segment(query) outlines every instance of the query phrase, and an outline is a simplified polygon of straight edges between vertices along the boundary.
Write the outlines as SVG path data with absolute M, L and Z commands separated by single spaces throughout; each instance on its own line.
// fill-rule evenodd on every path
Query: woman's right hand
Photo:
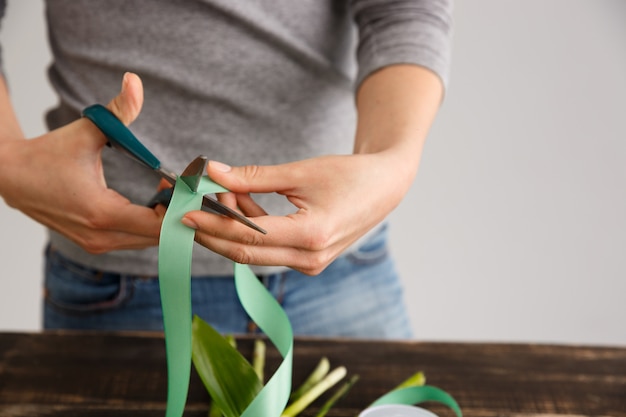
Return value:
M 17 139 L 0 141 L 0 194 L 8 205 L 21 211 L 38 222 L 69 238 L 88 252 L 97 254 L 122 249 L 137 249 L 157 245 L 162 220 L 165 210 L 161 205 L 154 209 L 132 204 L 129 200 L 107 186 L 103 173 L 101 152 L 107 141 L 99 129 L 86 118 L 82 118 L 65 126 L 30 140 Z M 143 102 L 143 88 L 140 78 L 134 74 L 128 73 L 124 76 L 121 92 L 106 107 L 128 126 L 139 115 Z

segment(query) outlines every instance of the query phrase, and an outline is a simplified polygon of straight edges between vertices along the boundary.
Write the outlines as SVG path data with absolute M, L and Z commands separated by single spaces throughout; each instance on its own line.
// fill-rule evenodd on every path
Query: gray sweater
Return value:
M 233 165 L 284 163 L 326 154 L 348 154 L 352 149 L 356 123 L 354 92 L 363 79 L 376 70 L 394 63 L 417 64 L 431 69 L 447 84 L 450 47 L 452 0 L 133 0 L 48 0 L 46 10 L 53 61 L 49 69 L 49 79 L 61 103 L 46 115 L 50 130 L 79 118 L 81 109 L 93 103 L 106 103 L 118 92 L 123 72 L 133 71 L 143 79 L 145 94 L 144 109 L 131 127 L 136 136 L 171 169 L 179 172 L 198 154 Z M 134 251 L 119 251 L 102 255 L 90 255 L 65 238 L 51 231 L 50 242 L 62 253 L 78 262 L 105 270 L 153 276 L 157 274 L 157 248 Z M 141 205 L 153 195 L 159 178 L 144 167 L 106 148 L 103 157 L 107 185 Z M 232 275 L 231 262 L 203 248 L 195 247 L 193 275 Z M 255 198 L 271 214 L 285 214 L 295 209 L 281 197 L 263 195 Z M 5 2 L 0 0 L 0 14 Z

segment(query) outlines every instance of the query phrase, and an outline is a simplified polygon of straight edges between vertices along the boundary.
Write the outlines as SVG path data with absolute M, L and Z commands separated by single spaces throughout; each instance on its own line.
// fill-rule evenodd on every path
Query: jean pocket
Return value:
M 76 314 L 81 315 L 114 309 L 120 306 L 132 297 L 132 287 L 129 278 L 120 274 L 104 272 L 79 264 L 68 259 L 50 247 L 46 255 L 45 294 L 45 302 L 52 307 L 67 314 Z
M 389 251 L 387 241 L 388 236 L 387 225 L 384 224 L 369 237 L 357 247 L 346 254 L 346 259 L 355 264 L 374 264 L 379 263 L 385 260 L 389 257 Z

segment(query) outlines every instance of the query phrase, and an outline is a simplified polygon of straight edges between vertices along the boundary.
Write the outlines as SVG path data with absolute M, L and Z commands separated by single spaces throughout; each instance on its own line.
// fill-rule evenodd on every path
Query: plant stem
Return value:
M 321 408 L 315 416 L 316 417 L 325 417 L 329 410 L 340 400 L 347 394 L 352 387 L 359 379 L 359 375 L 353 375 L 350 379 L 343 384 L 333 395 Z
M 280 417 L 295 417 L 316 399 L 346 376 L 347 371 L 345 367 L 341 366 L 332 371 L 323 379 L 285 409 Z
M 264 379 L 264 373 L 266 350 L 266 345 L 264 341 L 260 339 L 256 339 L 254 345 L 253 356 L 252 361 L 252 365 L 260 381 L 263 383 Z
M 292 402 L 296 401 L 307 391 L 325 377 L 328 372 L 330 368 L 330 364 L 328 359 L 326 357 L 322 357 L 318 364 L 309 376 L 298 389 L 291 394 L 290 399 Z

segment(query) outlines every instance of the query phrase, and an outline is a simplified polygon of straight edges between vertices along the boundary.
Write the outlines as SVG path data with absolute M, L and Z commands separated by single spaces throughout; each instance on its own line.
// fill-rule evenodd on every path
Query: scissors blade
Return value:
M 263 234 L 267 234 L 267 231 L 254 223 L 244 216 L 225 205 L 207 195 L 203 196 L 203 209 L 207 209 L 218 213 L 228 217 L 241 223 Z
M 181 180 L 189 187 L 191 191 L 196 192 L 200 183 L 201 179 L 204 174 L 206 170 L 207 162 L 207 156 L 200 155 L 193 160 L 185 169 L 180 176 Z
M 216 200 L 204 194 L 203 199 L 203 207 L 215 212 L 226 216 L 264 234 L 268 233 L 267 232 L 244 216 Z M 196 192 L 206 169 L 207 161 L 207 157 L 200 155 L 193 160 L 186 168 L 180 176 L 181 180 L 194 192 Z

